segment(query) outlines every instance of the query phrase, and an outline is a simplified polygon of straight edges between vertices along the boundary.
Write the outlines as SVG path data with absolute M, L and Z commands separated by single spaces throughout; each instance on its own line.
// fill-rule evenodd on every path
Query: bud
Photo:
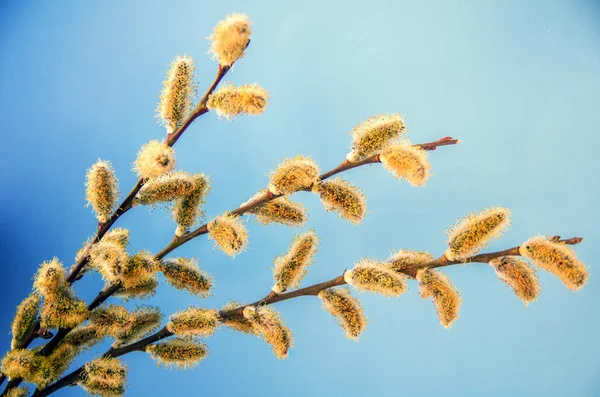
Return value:
M 117 305 L 110 305 L 108 306 L 102 306 L 95 309 L 90 313 L 90 323 L 96 327 L 97 331 L 101 335 L 107 335 L 117 339 L 122 336 L 129 326 L 131 318 L 131 314 L 125 307 Z
M 186 290 L 193 294 L 203 297 L 210 295 L 210 289 L 212 286 L 212 277 L 199 269 L 196 259 L 176 258 L 169 258 L 163 260 L 160 264 L 160 269 L 168 282 L 177 289 L 182 290 Z
M 166 327 L 168 331 L 179 337 L 200 336 L 208 337 L 212 335 L 219 326 L 219 319 L 220 319 L 218 311 L 214 309 L 204 309 L 192 307 L 178 313 L 172 315 L 169 322 Z
M 275 194 L 290 194 L 300 190 L 311 189 L 314 184 L 318 183 L 319 175 L 319 170 L 317 165 L 311 158 L 302 156 L 297 156 L 293 158 L 284 159 L 275 171 L 271 173 L 270 178 L 269 190 Z
M 121 281 L 124 288 L 131 288 L 146 285 L 151 282 L 151 281 L 159 270 L 159 263 L 152 254 L 146 251 L 140 251 L 129 258 L 122 274 Z
M 353 140 L 353 144 L 351 152 L 347 156 L 347 160 L 352 162 L 361 160 L 376 154 L 398 138 L 404 133 L 406 129 L 404 121 L 400 114 L 391 114 L 389 115 L 380 115 L 372 117 L 362 122 L 355 126 L 351 133 Z
M 446 276 L 439 272 L 429 269 L 419 269 L 417 273 L 416 277 L 420 284 L 420 296 L 424 299 L 431 297 L 436 308 L 440 322 L 445 328 L 449 328 L 457 317 L 461 301 L 459 293 Z
M 226 213 L 225 215 L 217 217 L 207 225 L 210 238 L 214 240 L 215 246 L 220 248 L 223 252 L 232 257 L 238 254 L 246 247 L 248 238 L 247 236 L 247 232 L 240 218 Z
M 430 165 L 426 155 L 425 150 L 412 145 L 407 141 L 392 145 L 381 153 L 380 160 L 386 170 L 390 172 L 394 177 L 400 179 L 404 178 L 413 186 L 424 186 L 430 175 Z
M 17 349 L 8 351 L 2 360 L 1 365 L 1 372 L 11 379 L 21 378 L 28 382 L 32 381 L 39 366 L 40 365 L 41 357 L 36 355 L 32 350 L 26 349 Z
M 252 209 L 248 212 L 255 215 L 258 221 L 265 225 L 272 223 L 278 223 L 288 226 L 299 227 L 304 225 L 307 219 L 306 209 L 300 204 L 292 201 L 286 197 L 280 197 L 264 203 L 259 206 Z M 252 202 L 263 196 L 266 192 L 266 190 L 260 190 L 260 191 L 244 204 L 244 205 Z
M 214 29 L 213 33 L 209 38 L 211 45 L 211 51 L 214 55 L 214 58 L 223 66 L 229 66 L 244 56 L 244 52 L 250 41 L 251 27 L 251 23 L 246 15 L 242 14 L 232 14 L 219 22 Z
M 497 277 L 511 287 L 519 299 L 523 301 L 526 307 L 531 301 L 536 300 L 540 292 L 540 286 L 534 270 L 524 261 L 520 260 L 515 257 L 506 256 L 504 257 L 492 259 L 489 263 L 495 270 Z
M 34 287 L 35 291 L 43 296 L 46 296 L 50 294 L 55 290 L 66 286 L 66 272 L 58 258 L 54 258 L 50 261 L 42 262 L 34 280 Z
M 166 127 L 169 134 L 175 132 L 183 123 L 189 115 L 192 109 L 192 100 L 196 93 L 196 88 L 194 82 L 195 63 L 193 58 L 185 55 L 183 57 L 177 56 L 171 64 L 171 68 L 167 73 L 167 78 L 163 83 L 163 89 L 159 97 L 160 101 L 157 110 L 157 116 Z
M 352 270 L 347 270 L 344 274 L 344 281 L 353 287 L 360 291 L 365 291 L 377 293 L 390 297 L 399 297 L 407 288 L 405 277 L 401 274 L 388 267 L 383 263 L 375 260 L 367 259 L 361 259 Z
M 14 349 L 22 343 L 35 323 L 38 317 L 39 311 L 40 297 L 35 294 L 31 294 L 21 302 L 17 308 L 15 316 L 11 325 L 12 335 L 11 349 Z
M 157 329 L 160 325 L 162 318 L 162 314 L 158 308 L 146 306 L 142 306 L 130 313 L 129 323 L 120 335 L 118 340 L 115 342 L 114 346 L 127 345 L 136 342 Z
M 51 329 L 56 328 L 71 328 L 76 326 L 85 321 L 88 315 L 88 309 L 86 303 L 82 300 L 74 297 L 71 289 L 67 287 L 62 287 L 53 291 L 51 294 L 45 295 L 45 301 L 40 316 L 40 323 L 42 327 Z
M 134 164 L 134 170 L 141 178 L 156 178 L 172 170 L 175 166 L 174 149 L 163 143 L 156 140 L 152 140 L 143 146 L 138 153 L 137 158 Z
M 426 252 L 415 251 L 405 250 L 400 250 L 391 256 L 386 263 L 386 266 L 392 269 L 397 272 L 403 273 L 405 269 L 429 263 L 433 261 L 434 257 L 430 254 Z
M 511 211 L 507 209 L 499 207 L 484 210 L 477 214 L 473 213 L 469 214 L 448 230 L 448 248 L 445 253 L 446 258 L 450 260 L 464 260 L 476 254 L 490 242 L 494 239 L 498 238 L 510 226 Z
M 99 222 L 104 223 L 108 221 L 112 214 L 113 210 L 116 206 L 119 195 L 116 176 L 109 162 L 99 160 L 87 171 L 86 178 L 86 196 L 88 203 L 93 209 Z
M 181 198 L 193 191 L 195 186 L 194 179 L 191 175 L 183 172 L 173 172 L 154 178 L 149 179 L 143 187 L 141 188 L 133 202 L 135 206 L 136 204 L 148 205 L 152 205 L 163 202 L 169 202 Z
M 176 338 L 165 342 L 149 345 L 146 348 L 146 352 L 150 353 L 153 359 L 157 361 L 159 365 L 164 365 L 168 367 L 176 366 L 184 369 L 193 367 L 208 355 L 208 350 L 205 344 L 195 341 Z
M 177 222 L 178 226 L 176 234 L 177 236 L 181 236 L 188 228 L 192 227 L 203 214 L 203 212 L 201 208 L 210 189 L 210 182 L 207 176 L 203 174 L 196 174 L 192 176 L 194 181 L 194 189 L 189 193 L 177 200 L 172 212 L 174 220 Z
M 306 273 L 306 268 L 312 264 L 313 257 L 317 250 L 318 242 L 318 237 L 314 231 L 309 231 L 295 237 L 288 251 L 285 255 L 275 258 L 273 271 L 275 283 L 271 290 L 277 294 L 281 293 L 292 287 L 297 288 Z
M 285 325 L 281 319 L 279 313 L 269 308 L 261 308 L 257 309 L 252 306 L 246 306 L 243 311 L 244 316 L 262 336 L 265 341 L 270 344 L 276 357 L 280 359 L 284 359 L 288 357 L 288 351 L 293 345 L 293 341 L 291 331 Z
M 335 211 L 343 218 L 355 224 L 361 223 L 366 213 L 366 198 L 361 190 L 340 177 L 332 180 L 319 183 L 317 188 L 322 202 L 327 211 Z
M 330 288 L 319 292 L 318 296 L 323 302 L 323 306 L 332 316 L 336 317 L 339 324 L 344 330 L 349 339 L 357 340 L 366 326 L 367 320 L 363 313 L 363 310 L 358 300 L 351 295 L 350 291 L 346 288 Z
M 155 278 L 151 278 L 144 282 L 134 287 L 126 288 L 122 288 L 117 291 L 114 295 L 123 299 L 128 300 L 136 298 L 141 299 L 146 299 L 155 295 L 158 286 L 158 282 Z
M 562 281 L 570 290 L 577 291 L 585 285 L 589 276 L 588 271 L 584 263 L 578 259 L 574 251 L 564 243 L 558 242 L 553 242 L 542 236 L 539 236 L 531 238 L 520 246 L 519 250 L 519 254 L 529 259 L 537 266 L 551 273 Z
M 90 266 L 100 273 L 105 281 L 112 283 L 116 283 L 120 281 L 122 277 L 129 260 L 129 257 L 123 246 L 119 243 L 114 241 L 101 239 L 101 241 L 93 245 L 89 252 L 90 256 Z
M 102 357 L 85 364 L 83 373 L 79 384 L 91 394 L 105 397 L 120 396 L 124 395 L 127 372 L 127 367 L 120 359 L 114 358 Z
M 8 397 L 27 397 L 29 394 L 29 392 L 25 387 L 21 386 L 22 387 L 15 388 L 5 391 L 5 396 Z
M 245 333 L 250 334 L 258 335 L 258 332 L 246 318 L 242 316 L 233 316 L 229 317 L 221 318 L 221 321 L 224 325 L 237 331 Z M 241 307 L 245 305 L 236 301 L 232 301 L 225 305 L 220 311 L 225 312 L 233 310 Z
M 224 117 L 228 119 L 242 114 L 253 115 L 259 115 L 265 112 L 269 98 L 269 92 L 257 84 L 248 84 L 240 86 L 236 86 L 230 83 L 225 83 L 222 87 L 209 96 L 207 103 L 207 108 L 216 112 L 218 116 Z
M 70 331 L 66 336 L 63 343 L 70 345 L 79 350 L 87 349 L 100 342 L 104 338 L 104 334 L 100 332 L 98 327 L 94 324 L 88 324 L 84 325 L 81 325 Z

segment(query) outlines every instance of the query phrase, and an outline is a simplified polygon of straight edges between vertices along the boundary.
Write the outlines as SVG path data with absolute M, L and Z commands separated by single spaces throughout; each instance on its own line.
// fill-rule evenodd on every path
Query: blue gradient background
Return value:
M 335 277 L 363 256 L 385 259 L 392 249 L 418 249 L 441 255 L 445 246 L 445 228 L 469 211 L 497 204 L 514 209 L 513 229 L 489 249 L 503 249 L 540 233 L 586 237 L 576 252 L 592 268 L 589 284 L 575 295 L 547 273 L 541 273 L 542 297 L 527 308 L 483 264 L 446 269 L 464 297 L 460 317 L 450 331 L 440 327 L 432 304 L 419 298 L 415 282 L 401 299 L 360 295 L 370 324 L 359 343 L 348 341 L 317 299 L 302 298 L 277 305 L 296 340 L 288 361 L 277 361 L 264 341 L 224 329 L 207 341 L 212 354 L 195 369 L 186 371 L 159 369 L 147 355 L 138 353 L 125 357 L 130 366 L 129 395 L 278 396 L 395 396 L 399 395 L 492 396 L 600 396 L 599 284 L 595 268 L 600 238 L 597 204 L 599 199 L 598 135 L 600 124 L 600 3 L 592 1 L 512 1 L 393 1 L 217 2 L 102 1 L 0 2 L 0 121 L 3 145 L 0 160 L 0 248 L 3 277 L 0 283 L 0 350 L 9 348 L 9 326 L 15 306 L 28 294 L 37 264 L 56 255 L 69 266 L 78 247 L 95 230 L 95 219 L 84 203 L 84 171 L 100 157 L 112 161 L 126 193 L 136 179 L 130 168 L 140 145 L 165 134 L 153 118 L 159 89 L 172 57 L 186 52 L 196 58 L 201 92 L 213 78 L 216 64 L 209 59 L 206 39 L 215 23 L 231 12 L 246 12 L 255 23 L 249 54 L 226 79 L 237 84 L 258 82 L 273 95 L 265 115 L 224 121 L 210 114 L 196 121 L 176 146 L 181 169 L 210 174 L 214 185 L 205 210 L 210 218 L 238 205 L 268 183 L 267 173 L 285 156 L 310 155 L 326 170 L 336 166 L 348 152 L 351 127 L 371 115 L 398 111 L 405 115 L 413 142 L 425 142 L 451 134 L 465 143 L 430 153 L 434 174 L 425 189 L 398 182 L 377 165 L 355 170 L 346 175 L 368 194 L 369 215 L 358 228 L 322 210 L 316 197 L 304 193 L 295 197 L 310 209 L 309 225 L 322 237 L 322 246 L 304 286 Z M 250 248 L 233 262 L 202 237 L 177 250 L 175 255 L 199 257 L 201 266 L 214 275 L 217 285 L 213 296 L 202 301 L 163 284 L 151 302 L 168 314 L 191 305 L 219 307 L 230 300 L 254 301 L 269 292 L 273 257 L 285 251 L 296 230 L 274 226 L 266 227 L 249 221 Z M 132 230 L 131 250 L 158 250 L 170 241 L 175 226 L 165 211 L 136 208 L 117 223 Z M 89 302 L 103 285 L 99 277 L 87 277 L 76 285 L 78 293 Z M 84 396 L 80 388 L 65 388 L 61 395 Z M 107 348 L 107 343 L 92 352 L 95 356 Z

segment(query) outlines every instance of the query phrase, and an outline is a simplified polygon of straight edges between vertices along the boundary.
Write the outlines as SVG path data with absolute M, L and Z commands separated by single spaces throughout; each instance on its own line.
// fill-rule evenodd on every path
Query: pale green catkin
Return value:
M 201 297 L 206 297 L 210 295 L 210 291 L 213 285 L 212 278 L 210 275 L 200 269 L 196 259 L 187 259 L 182 257 L 180 258 L 168 258 L 163 260 L 160 264 L 160 270 L 171 285 L 180 290 L 186 290 L 191 293 Z
M 194 184 L 194 189 L 189 193 L 177 200 L 172 211 L 173 217 L 178 225 L 176 233 L 177 236 L 181 236 L 185 231 L 193 226 L 203 215 L 202 206 L 204 203 L 206 197 L 210 190 L 210 182 L 207 176 L 203 174 L 193 174 Z
M 119 193 L 117 185 L 117 180 L 114 171 L 109 162 L 102 160 L 98 160 L 88 171 L 86 177 L 86 196 L 88 203 L 93 209 L 99 222 L 104 223 L 110 218 L 119 198 Z
M 172 61 L 170 69 L 167 73 L 167 77 L 163 84 L 163 89 L 159 97 L 160 100 L 157 109 L 157 115 L 169 134 L 175 132 L 183 123 L 190 114 L 193 106 L 193 99 L 197 92 L 196 86 L 194 82 L 195 63 L 193 58 L 185 55 L 183 57 L 178 56 Z
M 273 292 L 280 294 L 291 287 L 297 287 L 305 275 L 307 267 L 312 264 L 313 257 L 317 250 L 319 239 L 314 231 L 309 231 L 295 237 L 288 251 L 285 255 L 281 256 L 275 258 L 273 272 L 275 283 L 272 288 Z
M 361 223 L 364 218 L 367 209 L 366 202 L 366 198 L 361 190 L 348 182 L 340 178 L 335 179 L 319 183 L 317 190 L 323 204 L 327 211 L 335 211 L 343 218 L 355 224 Z
M 11 349 L 17 348 L 25 339 L 29 331 L 35 323 L 38 318 L 40 303 L 40 297 L 36 294 L 31 294 L 21 302 L 17 308 L 15 316 L 11 325 L 12 336 Z
M 179 337 L 200 336 L 207 337 L 212 335 L 219 326 L 220 317 L 218 311 L 214 309 L 204 309 L 195 307 L 191 307 L 183 311 L 176 313 L 171 316 L 170 321 L 166 326 L 168 331 Z

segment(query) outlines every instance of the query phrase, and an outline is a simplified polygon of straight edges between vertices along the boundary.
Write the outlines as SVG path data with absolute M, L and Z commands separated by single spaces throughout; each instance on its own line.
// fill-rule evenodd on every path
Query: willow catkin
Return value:
M 64 286 L 56 289 L 50 294 L 45 295 L 44 303 L 40 315 L 40 323 L 42 327 L 51 329 L 58 328 L 71 328 L 76 326 L 86 320 L 89 312 L 86 303 L 82 300 L 75 297 L 73 291 L 68 287 Z
M 280 294 L 291 287 L 297 287 L 305 275 L 307 267 L 312 264 L 313 257 L 317 250 L 319 239 L 314 231 L 309 231 L 295 237 L 286 254 L 275 258 L 273 272 L 275 283 L 272 288 L 273 292 Z
M 104 241 L 104 239 L 92 246 L 89 252 L 90 257 L 89 266 L 90 266 L 101 274 L 104 280 L 110 283 L 116 283 L 121 280 L 129 259 L 129 257 L 122 244 L 109 239 Z
M 458 316 L 461 300 L 459 293 L 449 280 L 448 277 L 437 271 L 429 269 L 421 269 L 417 271 L 416 277 L 419 282 L 420 294 L 423 299 L 431 297 L 436 308 L 440 322 L 445 328 L 449 328 Z
M 79 351 L 74 347 L 68 344 L 63 344 L 58 345 L 52 353 L 46 357 L 42 357 L 40 361 L 32 382 L 35 383 L 38 388 L 42 388 L 55 381 L 69 368 L 75 359 Z
M 199 336 L 207 337 L 212 335 L 220 325 L 219 321 L 220 317 L 218 311 L 214 309 L 205 309 L 194 307 L 190 307 L 190 308 L 174 314 L 170 317 L 170 321 L 166 326 L 167 330 L 175 335 L 180 337 Z
M 370 259 L 361 259 L 352 270 L 347 270 L 344 274 L 344 281 L 359 291 L 365 291 L 377 293 L 390 297 L 397 297 L 404 293 L 407 287 L 405 277 L 401 274 L 386 266 L 385 263 Z
M 156 274 L 159 270 L 159 264 L 154 255 L 147 251 L 140 251 L 129 258 L 123 270 L 120 280 L 124 288 L 131 288 L 140 286 L 151 282 L 151 280 L 155 278 Z
M 72 330 L 68 333 L 62 343 L 68 344 L 74 347 L 80 351 L 89 348 L 98 343 L 105 337 L 105 334 L 100 331 L 99 327 L 94 324 L 90 323 L 89 324 L 81 325 Z
M 98 334 L 110 336 L 114 338 L 119 338 L 126 332 L 130 324 L 131 314 L 124 306 L 112 304 L 114 305 L 102 306 L 95 309 L 90 313 L 90 323 L 96 327 Z
M 515 257 L 507 256 L 492 259 L 489 263 L 495 270 L 497 277 L 512 288 L 517 297 L 526 305 L 538 298 L 540 291 L 540 286 L 535 271 L 526 262 Z
M 163 365 L 169 367 L 178 367 L 184 369 L 192 367 L 196 365 L 208 355 L 208 349 L 205 344 L 194 340 L 176 338 L 168 341 L 146 346 L 146 352 L 150 353 L 152 357 L 159 365 Z
M 126 327 L 115 342 L 115 346 L 126 345 L 130 344 L 139 340 L 156 330 L 160 326 L 162 319 L 162 314 L 157 307 L 143 306 L 137 308 L 129 314 L 129 320 Z
M 227 316 L 221 317 L 221 323 L 225 326 L 229 328 L 233 329 L 237 331 L 249 334 L 257 335 L 259 334 L 258 330 L 254 328 L 251 322 L 242 315 L 233 315 L 231 316 Z M 226 304 L 221 310 L 222 313 L 241 308 L 246 305 L 242 303 L 237 301 L 231 301 Z
M 122 246 L 123 248 L 127 248 L 129 243 L 130 231 L 127 229 L 121 227 L 117 227 L 110 230 L 102 237 L 101 241 L 109 242 L 113 242 L 118 244 Z
M 226 214 L 222 216 L 218 216 L 210 222 L 207 225 L 209 236 L 215 243 L 215 247 L 219 248 L 226 254 L 232 257 L 234 257 L 246 248 L 248 240 L 247 231 L 240 218 L 230 214 Z
M 119 195 L 115 173 L 109 162 L 103 160 L 99 160 L 87 171 L 86 178 L 86 196 L 88 203 L 93 209 L 99 222 L 104 223 L 108 221 L 118 201 Z
M 358 300 L 352 296 L 348 288 L 330 288 L 319 292 L 318 297 L 322 300 L 323 306 L 332 316 L 336 317 L 338 323 L 344 330 L 349 339 L 357 340 L 366 326 L 367 320 L 363 313 L 363 310 Z
M 405 250 L 398 250 L 389 258 L 385 264 L 388 267 L 398 272 L 402 272 L 406 269 L 413 267 L 423 265 L 431 262 L 434 260 L 434 256 L 426 252 Z
M 564 243 L 551 241 L 547 237 L 541 236 L 537 236 L 531 238 L 519 247 L 519 254 L 531 260 L 537 266 L 551 273 L 563 282 L 570 290 L 577 291 L 585 285 L 589 276 L 588 271 L 584 263 L 578 259 L 574 251 Z
M 293 340 L 291 332 L 285 325 L 281 319 L 279 313 L 269 308 L 256 308 L 252 306 L 248 306 L 243 309 L 243 315 L 262 336 L 265 341 L 271 345 L 273 351 L 277 358 L 284 359 L 288 357 L 289 350 L 293 345 Z
M 17 307 L 16 313 L 11 325 L 12 336 L 11 349 L 17 348 L 25 339 L 38 318 L 39 313 L 40 299 L 39 295 L 35 294 L 31 294 L 23 300 Z
M 157 108 L 157 116 L 165 126 L 169 134 L 174 132 L 181 126 L 192 110 L 193 105 L 192 101 L 196 93 L 196 87 L 194 81 L 195 64 L 194 59 L 186 55 L 182 56 L 177 56 L 172 62 L 165 81 L 163 83 L 163 89 L 159 97 L 159 104 Z
M 174 219 L 178 225 L 175 235 L 182 236 L 184 232 L 195 224 L 203 216 L 202 206 L 210 190 L 210 182 L 207 176 L 203 174 L 194 174 L 193 177 L 194 183 L 194 187 L 192 191 L 177 200 L 174 206 L 172 213 Z
M 9 390 L 6 391 L 5 396 L 6 397 L 26 397 L 29 395 L 29 391 L 25 387 L 21 386 L 22 387 L 13 388 Z
M 50 261 L 43 262 L 40 266 L 34 278 L 34 290 L 39 294 L 46 296 L 53 293 L 54 291 L 67 285 L 67 280 L 66 271 L 59 260 L 55 257 Z
M 116 397 L 124 395 L 127 375 L 127 368 L 123 361 L 117 358 L 99 358 L 86 364 L 80 381 L 77 383 L 91 394 L 103 397 Z
M 425 152 L 422 148 L 411 145 L 408 141 L 394 144 L 384 150 L 380 155 L 380 160 L 386 170 L 390 172 L 395 178 L 407 180 L 412 186 L 423 186 L 426 182 L 430 175 L 430 165 Z
M 285 159 L 278 165 L 277 169 L 270 174 L 270 183 L 268 189 L 275 194 L 290 194 L 303 189 L 310 189 L 318 182 L 319 176 L 319 170 L 318 166 L 311 158 L 303 156 L 296 156 L 296 157 Z
M 317 190 L 323 204 L 327 211 L 335 211 L 343 218 L 355 224 L 361 223 L 364 218 L 367 209 L 366 202 L 366 197 L 360 189 L 346 181 L 340 178 L 318 183 Z
M 138 153 L 134 166 L 134 170 L 141 178 L 156 178 L 172 170 L 175 166 L 175 162 L 174 149 L 163 143 L 156 140 L 152 140 L 143 146 Z
M 186 290 L 195 295 L 202 297 L 208 296 L 213 285 L 211 276 L 199 269 L 197 259 L 190 259 L 182 258 L 171 258 L 165 259 L 159 264 L 160 270 L 171 285 L 180 290 Z
M 126 288 L 121 288 L 113 295 L 127 301 L 131 299 L 146 299 L 151 297 L 155 295 L 158 285 L 158 281 L 153 277 L 138 285 L 132 287 Z
M 404 121 L 400 114 L 390 114 L 388 115 L 380 115 L 372 117 L 362 122 L 355 126 L 351 133 L 353 140 L 352 150 L 348 153 L 347 160 L 351 162 L 362 160 L 379 152 L 403 134 L 406 129 Z
M 473 213 L 469 214 L 458 222 L 448 230 L 448 248 L 445 252 L 446 258 L 450 260 L 464 260 L 476 254 L 494 239 L 498 238 L 501 235 L 508 229 L 511 219 L 511 210 L 499 207 L 494 208 L 486 209 L 478 213 Z
M 264 113 L 268 104 L 269 96 L 268 91 L 257 84 L 248 84 L 240 86 L 236 86 L 230 83 L 226 83 L 208 97 L 207 105 L 208 109 L 214 110 L 218 115 L 230 119 L 241 114 L 254 115 L 258 115 Z
M 287 197 L 280 197 L 266 202 L 248 211 L 248 213 L 253 214 L 259 222 L 265 225 L 276 223 L 294 227 L 299 227 L 304 225 L 307 220 L 306 210 L 303 205 L 292 201 Z M 261 190 L 252 197 L 252 198 L 242 205 L 247 205 L 263 197 L 267 191 Z
M 11 379 L 20 378 L 24 379 L 25 381 L 32 382 L 33 379 L 42 359 L 41 356 L 37 356 L 31 349 L 14 349 L 9 351 L 8 351 L 1 361 L 1 370 L 4 375 Z
M 209 38 L 211 50 L 216 60 L 223 66 L 229 66 L 244 56 L 245 50 L 249 43 L 251 32 L 251 23 L 246 15 L 242 14 L 230 14 L 216 25 L 212 34 Z
M 148 180 L 140 190 L 133 202 L 134 205 L 140 204 L 145 205 L 152 205 L 176 200 L 181 198 L 193 191 L 195 185 L 193 176 L 184 172 L 172 172 Z

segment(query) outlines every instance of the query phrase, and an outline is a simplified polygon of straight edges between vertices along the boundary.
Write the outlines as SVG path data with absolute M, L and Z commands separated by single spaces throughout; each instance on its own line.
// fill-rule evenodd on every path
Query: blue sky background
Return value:
M 595 269 L 600 237 L 597 204 L 600 198 L 598 155 L 600 116 L 600 3 L 593 1 L 391 1 L 215 2 L 179 1 L 28 2 L 4 0 L 0 2 L 0 119 L 3 145 L 0 160 L 0 244 L 2 276 L 0 298 L 0 350 L 9 348 L 9 326 L 15 307 L 28 293 L 38 264 L 57 255 L 69 267 L 80 244 L 95 230 L 95 219 L 84 203 L 84 173 L 99 157 L 112 161 L 125 194 L 137 180 L 130 167 L 141 144 L 164 135 L 154 118 L 158 92 L 171 59 L 184 52 L 196 58 L 200 92 L 211 82 L 217 65 L 207 56 L 207 37 L 218 20 L 233 12 L 246 12 L 254 22 L 252 40 L 247 56 L 226 78 L 236 84 L 257 82 L 270 91 L 272 98 L 264 116 L 222 121 L 210 113 L 193 124 L 176 146 L 179 166 L 186 171 L 209 173 L 214 185 L 205 210 L 210 218 L 238 205 L 268 183 L 267 175 L 284 156 L 311 155 L 326 171 L 339 163 L 349 149 L 351 127 L 368 117 L 385 112 L 402 112 L 413 142 L 425 142 L 449 135 L 462 139 L 463 144 L 430 153 L 434 175 L 423 189 L 399 182 L 377 165 L 348 172 L 347 177 L 368 194 L 369 215 L 358 228 L 322 210 L 317 197 L 304 193 L 296 196 L 310 210 L 309 228 L 315 228 L 323 242 L 303 285 L 331 279 L 363 257 L 386 259 L 392 249 L 418 249 L 440 255 L 445 249 L 445 229 L 465 213 L 496 204 L 514 209 L 513 229 L 489 250 L 511 247 L 538 233 L 585 237 L 577 252 L 592 271 L 588 285 L 575 295 L 547 273 L 540 273 L 543 291 L 539 300 L 526 308 L 486 265 L 448 267 L 447 273 L 462 293 L 463 304 L 458 321 L 448 331 L 439 325 L 432 303 L 419 298 L 416 282 L 399 300 L 361 294 L 369 325 L 359 343 L 348 341 L 317 298 L 300 298 L 277 305 L 296 340 L 288 361 L 278 361 L 262 340 L 224 329 L 207 341 L 212 355 L 192 371 L 164 370 L 143 353 L 129 354 L 129 395 L 278 396 L 446 395 L 451 396 L 600 396 L 599 283 Z M 253 301 L 266 295 L 272 283 L 271 263 L 301 230 L 255 224 L 249 220 L 250 248 L 233 261 L 202 237 L 177 250 L 174 255 L 199 257 L 201 267 L 214 275 L 217 285 L 213 296 L 203 301 L 161 283 L 158 295 L 147 303 L 160 305 L 166 315 L 190 305 L 218 308 L 230 300 Z M 117 222 L 132 232 L 131 250 L 147 249 L 156 252 L 169 242 L 175 227 L 166 212 L 136 208 Z M 77 293 L 89 302 L 102 286 L 99 276 L 77 282 Z M 80 388 L 66 388 L 61 395 L 83 396 Z M 93 351 L 96 356 L 107 348 L 106 344 Z

